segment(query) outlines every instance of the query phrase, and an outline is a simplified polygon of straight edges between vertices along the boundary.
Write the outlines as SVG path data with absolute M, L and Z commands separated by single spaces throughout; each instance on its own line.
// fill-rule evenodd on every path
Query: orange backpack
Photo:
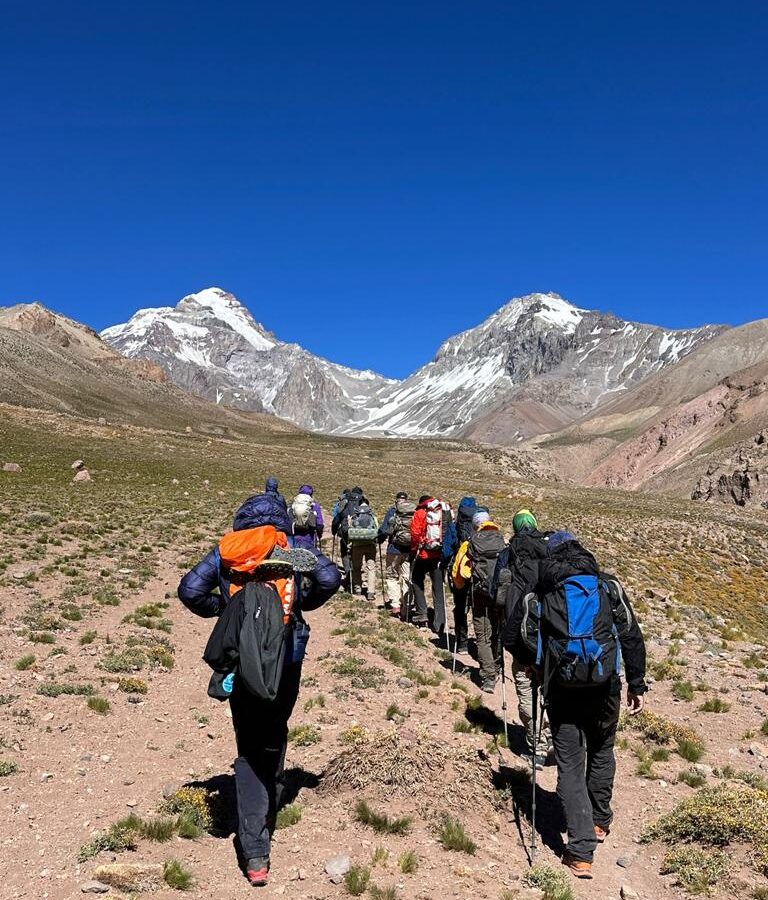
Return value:
M 289 546 L 286 535 L 270 525 L 230 532 L 222 537 L 219 543 L 219 552 L 222 565 L 232 574 L 230 596 L 234 596 L 244 585 L 260 564 L 267 560 L 276 546 L 288 550 Z M 288 578 L 269 578 L 269 583 L 273 584 L 279 594 L 286 624 L 289 620 L 293 604 L 295 579 L 292 575 Z

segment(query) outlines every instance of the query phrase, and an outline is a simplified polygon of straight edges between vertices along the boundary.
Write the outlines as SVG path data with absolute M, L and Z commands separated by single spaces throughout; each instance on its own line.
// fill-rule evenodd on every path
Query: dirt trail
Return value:
M 503 890 L 519 888 L 528 865 L 510 800 L 493 806 L 488 784 L 477 785 L 478 803 L 451 804 L 451 794 L 462 795 L 473 786 L 446 784 L 443 770 L 418 752 L 420 726 L 452 755 L 470 750 L 498 770 L 498 755 L 488 742 L 501 725 L 501 690 L 493 698 L 480 694 L 467 678 L 455 679 L 433 648 L 404 639 L 400 647 L 408 656 L 408 666 L 430 677 L 441 670 L 441 683 L 422 686 L 404 678 L 404 669 L 383 658 L 352 633 L 337 633 L 355 620 L 339 616 L 339 605 L 355 602 L 341 599 L 308 616 L 313 630 L 301 696 L 291 725 L 314 724 L 322 739 L 308 746 L 289 745 L 287 764 L 293 785 L 303 783 L 296 801 L 304 809 L 300 823 L 275 833 L 271 884 L 261 895 L 316 899 L 347 896 L 344 886 L 332 885 L 323 871 L 324 860 L 338 853 L 348 853 L 356 863 L 368 864 L 375 847 L 385 847 L 389 858 L 373 868 L 371 880 L 380 886 L 396 885 L 399 898 L 470 897 L 499 898 Z M 132 609 L 175 590 L 179 571 L 171 556 L 162 559 L 161 573 L 130 601 L 103 611 L 93 623 L 82 622 L 59 640 L 68 653 L 46 659 L 37 669 L 15 672 L 9 662 L 30 648 L 20 633 L 9 633 L 2 666 L 1 691 L 23 696 L 28 713 L 16 715 L 4 741 L 20 761 L 20 773 L 0 782 L 0 813 L 5 821 L 0 844 L 0 896 L 23 898 L 76 898 L 96 867 L 112 854 L 77 865 L 78 848 L 97 831 L 131 812 L 151 817 L 162 800 L 164 787 L 199 781 L 229 796 L 234 743 L 227 706 L 206 698 L 208 671 L 199 657 L 212 624 L 190 614 L 174 599 L 166 611 L 176 652 L 173 671 L 139 672 L 150 688 L 137 704 L 110 682 L 98 687 L 105 673 L 96 666 L 104 647 L 77 643 L 86 625 L 116 641 L 136 628 L 121 621 Z M 576 885 L 577 897 L 618 897 L 621 885 L 631 885 L 647 900 L 670 896 L 669 880 L 659 876 L 659 848 L 636 843 L 641 827 L 691 789 L 671 780 L 686 765 L 680 758 L 659 766 L 657 781 L 635 776 L 636 758 L 626 748 L 619 752 L 614 829 L 596 859 L 594 883 Z M 425 769 L 447 811 L 456 812 L 479 848 L 474 856 L 442 849 L 434 831 L 435 811 L 423 796 L 409 800 L 377 790 L 331 794 L 318 789 L 328 762 L 349 747 L 351 725 L 358 725 L 369 738 L 377 732 L 402 728 L 417 764 Z M 197 882 L 189 897 L 239 897 L 252 892 L 237 868 L 231 835 L 155 844 L 142 839 L 137 850 L 116 857 L 121 862 L 159 862 L 175 856 L 187 863 Z M 710 716 L 706 722 L 709 766 L 750 760 L 743 746 L 733 750 L 733 735 L 755 727 L 768 713 L 768 696 L 747 689 L 744 672 L 725 672 L 713 665 L 705 676 L 745 687 L 729 716 Z M 92 682 L 113 706 L 107 717 L 88 710 L 80 696 L 43 697 L 35 691 L 52 671 L 59 681 L 73 664 L 80 680 Z M 375 809 L 413 817 L 412 832 L 407 836 L 378 835 L 354 821 L 352 811 L 357 800 L 366 798 Z M 338 655 L 353 655 L 384 674 L 381 690 L 359 688 L 329 670 Z M 544 831 L 558 832 L 554 769 L 540 774 L 539 810 Z M 491 713 L 465 717 L 480 727 L 478 733 L 457 733 L 453 725 L 463 719 L 466 696 L 480 696 Z M 699 718 L 690 706 L 688 715 L 663 688 L 650 694 L 654 708 L 679 720 Z M 401 852 L 416 851 L 420 868 L 404 876 L 396 864 Z M 514 691 L 509 689 L 513 745 L 521 743 Z M 557 865 L 556 838 L 539 852 L 539 861 Z M 404 715 L 401 725 L 386 719 L 387 708 L 395 702 Z M 360 600 L 361 617 L 377 628 L 374 612 Z M 166 887 L 152 894 L 159 899 L 181 896 Z M 22 602 L 23 592 L 14 587 L 10 601 Z M 529 839 L 529 824 L 523 819 L 522 834 Z M 623 856 L 630 868 L 616 865 Z

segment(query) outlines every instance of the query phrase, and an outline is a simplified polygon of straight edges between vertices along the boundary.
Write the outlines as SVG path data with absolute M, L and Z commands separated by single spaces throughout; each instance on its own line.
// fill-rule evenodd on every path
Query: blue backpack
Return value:
M 606 581 L 593 575 L 579 575 L 566 578 L 556 590 L 537 603 L 538 625 L 536 660 L 537 665 L 544 665 L 543 686 L 545 694 L 551 682 L 562 688 L 592 687 L 606 684 L 621 668 L 621 653 L 609 585 Z

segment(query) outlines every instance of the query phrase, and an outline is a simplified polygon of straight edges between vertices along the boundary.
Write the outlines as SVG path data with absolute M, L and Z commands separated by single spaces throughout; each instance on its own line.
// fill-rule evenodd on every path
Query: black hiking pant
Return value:
M 414 622 L 428 622 L 428 610 L 425 592 L 425 582 L 427 577 L 431 579 L 433 604 L 434 606 L 433 631 L 439 633 L 445 629 L 446 621 L 446 615 L 444 593 L 444 571 L 439 558 L 429 559 L 417 558 L 413 564 L 411 577 L 415 607 Z
M 468 639 L 468 605 L 470 586 L 468 584 L 460 588 L 453 585 L 452 590 L 454 609 L 454 617 L 455 637 L 458 647 L 464 649 L 467 647 Z
M 615 692 L 615 686 L 610 685 L 606 688 L 589 688 L 559 691 L 553 686 L 548 699 L 548 711 L 558 772 L 557 793 L 563 807 L 568 833 L 568 853 L 577 860 L 591 862 L 597 842 L 594 831 L 595 824 L 607 830 L 613 818 L 611 803 L 615 772 L 614 744 L 621 706 L 621 696 Z
M 259 857 L 269 857 L 271 840 L 270 833 L 279 804 L 287 743 L 288 723 L 299 693 L 302 665 L 298 663 L 286 665 L 275 701 L 267 701 L 253 695 L 236 680 L 230 702 L 238 755 L 234 763 L 238 821 L 238 836 L 241 849 L 246 861 Z

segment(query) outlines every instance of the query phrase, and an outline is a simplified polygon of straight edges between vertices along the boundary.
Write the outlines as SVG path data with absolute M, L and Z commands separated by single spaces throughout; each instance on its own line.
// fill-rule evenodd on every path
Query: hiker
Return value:
M 467 617 L 469 601 L 470 583 L 466 579 L 459 588 L 452 574 L 453 564 L 459 548 L 470 540 L 474 532 L 472 519 L 477 509 L 477 500 L 471 496 L 466 496 L 461 498 L 458 506 L 454 530 L 455 534 L 454 548 L 449 567 L 449 582 L 452 593 L 454 609 L 454 628 L 457 654 L 468 654 L 468 626 Z
M 594 557 L 570 532 L 558 531 L 549 536 L 546 556 L 538 561 L 536 583 L 525 586 L 531 589 L 514 607 L 504 633 L 504 643 L 521 665 L 536 667 L 550 721 L 554 751 L 558 771 L 557 792 L 564 810 L 569 842 L 562 861 L 578 879 L 591 879 L 594 849 L 608 837 L 613 816 L 611 802 L 615 772 L 614 744 L 621 706 L 620 668 L 623 659 L 627 682 L 627 703 L 631 715 L 640 712 L 644 707 L 646 657 L 643 637 L 624 589 L 614 577 L 601 573 Z
M 505 546 L 504 538 L 498 526 L 492 522 L 488 509 L 477 507 L 472 522 L 474 531 L 471 537 L 460 546 L 453 563 L 452 574 L 454 585 L 468 587 L 473 617 L 473 625 L 477 642 L 480 681 L 483 692 L 494 693 L 502 664 L 501 629 L 502 615 L 491 592 L 492 580 L 498 558 Z
M 289 511 L 292 522 L 292 532 L 294 546 L 307 548 L 320 547 L 324 528 L 323 514 L 320 505 L 313 497 L 313 487 L 309 485 L 302 485 L 292 503 Z
M 334 509 L 332 524 L 332 534 L 339 537 L 342 566 L 344 573 L 344 585 L 346 590 L 351 590 L 351 557 L 347 533 L 349 513 L 355 510 L 361 502 L 368 502 L 363 493 L 362 489 L 358 486 L 351 489 L 346 489 L 340 494 L 339 499 Z
M 376 557 L 378 533 L 378 522 L 361 488 L 355 486 L 350 493 L 346 501 L 340 505 L 332 526 L 341 538 L 342 558 L 347 576 L 348 589 L 355 595 L 366 594 L 368 600 L 375 600 Z
M 416 506 L 408 497 L 407 492 L 401 491 L 396 494 L 394 505 L 388 509 L 379 528 L 378 539 L 380 546 L 387 541 L 387 548 L 385 556 L 386 603 L 393 616 L 401 616 L 403 603 L 407 603 L 409 599 L 410 571 L 411 524 Z
M 256 887 L 268 883 L 271 835 L 283 793 L 283 775 L 289 720 L 299 692 L 302 664 L 310 630 L 302 614 L 320 607 L 340 588 L 340 570 L 316 549 L 289 549 L 287 537 L 270 524 L 252 527 L 244 515 L 242 529 L 229 533 L 181 580 L 177 594 L 186 607 L 200 617 L 218 617 L 203 657 L 214 670 L 208 693 L 219 699 L 229 699 L 237 749 L 234 767 L 237 800 L 239 848 L 245 860 L 248 880 Z M 253 638 L 258 609 L 277 624 L 277 644 L 270 645 L 271 655 Z
M 499 557 L 491 586 L 491 594 L 497 598 L 497 604 L 505 609 L 505 622 L 512 613 L 512 608 L 527 592 L 526 585 L 535 584 L 538 579 L 538 562 L 546 557 L 548 536 L 538 530 L 538 523 L 533 513 L 526 509 L 521 509 L 513 516 L 512 529 L 513 533 L 508 544 Z M 551 736 L 548 719 L 541 706 L 541 692 L 537 691 L 538 700 L 535 724 L 533 711 L 534 677 L 533 672 L 513 658 L 512 671 L 518 699 L 518 714 L 525 731 L 529 762 L 541 770 L 552 758 Z M 507 586 L 503 594 L 500 587 L 501 573 L 504 569 L 508 571 Z M 536 734 L 536 742 L 534 747 L 534 730 Z
M 420 628 L 428 627 L 429 621 L 425 589 L 426 578 L 430 577 L 434 610 L 432 629 L 438 636 L 444 633 L 446 626 L 442 560 L 443 555 L 444 513 L 442 502 L 429 495 L 422 495 L 414 513 L 411 524 L 411 581 L 415 610 L 413 624 Z
M 272 524 L 278 531 L 290 535 L 292 530 L 292 523 L 284 497 L 277 491 L 278 483 L 275 478 L 267 478 L 265 493 L 253 495 L 244 501 L 235 513 L 233 524 L 233 530 L 240 530 Z
M 267 477 L 265 484 L 265 493 L 272 495 L 287 509 L 287 504 L 284 496 L 280 492 L 277 478 L 273 477 Z

